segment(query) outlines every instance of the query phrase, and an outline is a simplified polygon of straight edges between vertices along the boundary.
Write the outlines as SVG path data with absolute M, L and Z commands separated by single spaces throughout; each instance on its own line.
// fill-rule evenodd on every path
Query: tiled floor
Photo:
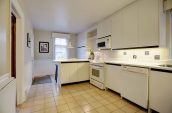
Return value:
M 113 92 L 100 90 L 92 85 L 88 83 L 83 83 L 71 85 L 62 86 L 61 90 L 53 83 L 50 84 L 46 84 L 32 85 L 31 90 L 29 94 L 29 96 L 26 102 L 18 107 L 19 109 L 19 113 L 146 113 L 145 111 L 140 108 L 123 99 L 121 99 L 119 95 Z

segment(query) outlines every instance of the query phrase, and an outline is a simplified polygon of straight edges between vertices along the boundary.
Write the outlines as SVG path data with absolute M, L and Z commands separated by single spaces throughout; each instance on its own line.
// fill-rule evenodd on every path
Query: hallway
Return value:
M 46 83 L 48 84 L 44 84 L 32 85 L 30 93 L 29 93 L 27 101 L 25 103 L 18 107 L 20 112 L 18 113 L 146 113 L 146 112 L 129 102 L 123 99 L 121 99 L 119 95 L 113 92 L 109 91 L 104 91 L 100 90 L 92 85 L 88 83 L 82 83 L 70 85 L 62 86 L 61 90 L 53 83 Z

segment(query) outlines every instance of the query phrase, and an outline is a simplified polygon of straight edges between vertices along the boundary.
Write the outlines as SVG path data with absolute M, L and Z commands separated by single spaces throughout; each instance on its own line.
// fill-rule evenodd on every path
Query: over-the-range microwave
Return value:
M 98 38 L 96 42 L 98 50 L 99 49 L 110 49 L 111 47 L 111 35 L 108 36 L 100 38 Z

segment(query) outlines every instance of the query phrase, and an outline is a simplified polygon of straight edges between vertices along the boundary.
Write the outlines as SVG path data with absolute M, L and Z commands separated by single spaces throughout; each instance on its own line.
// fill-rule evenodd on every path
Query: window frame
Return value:
M 56 54 L 55 51 L 55 45 L 56 47 L 55 43 L 55 39 L 58 38 L 62 38 L 60 37 L 53 37 L 53 59 L 55 60 L 59 60 L 61 59 L 56 59 L 55 54 Z M 63 46 L 59 45 L 59 48 L 61 46 L 62 48 L 66 48 L 66 53 L 67 51 L 66 55 L 67 54 L 66 57 L 67 59 L 69 54 L 68 53 L 69 53 L 66 45 L 66 47 L 64 46 Z M 69 38 L 67 37 L 65 37 L 63 38 L 67 40 L 67 46 L 69 42 Z

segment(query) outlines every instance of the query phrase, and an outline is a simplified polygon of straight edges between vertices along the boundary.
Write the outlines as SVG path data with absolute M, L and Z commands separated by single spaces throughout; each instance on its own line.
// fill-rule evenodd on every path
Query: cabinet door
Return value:
M 77 69 L 78 81 L 82 81 L 89 80 L 89 63 L 78 63 L 77 65 Z
M 122 14 L 120 10 L 119 12 L 115 13 L 112 17 L 112 40 L 111 38 L 112 42 L 112 49 L 123 48 L 124 44 L 121 43 L 123 43 L 122 30 Z
M 69 72 L 69 82 L 77 82 L 78 81 L 77 70 L 77 63 L 68 63 L 68 68 L 65 70 Z
M 69 83 L 69 73 L 68 66 L 69 68 L 68 64 L 61 64 L 60 67 L 60 80 L 61 84 L 68 83 Z
M 102 20 L 99 24 L 98 22 L 97 33 L 97 38 L 105 37 L 104 36 L 104 24 Z
M 139 6 L 138 11 L 139 11 L 138 15 L 139 13 L 139 46 L 154 46 L 159 45 L 159 18 L 158 20 L 159 16 L 159 0 L 139 0 L 138 2 Z
M 111 22 L 111 17 L 108 18 L 104 20 L 99 23 L 98 22 L 97 33 L 98 38 L 104 37 L 110 35 L 111 35 L 112 25 L 111 27 L 112 20 Z
M 112 30 L 112 18 L 110 17 L 105 20 L 104 21 L 104 36 L 112 35 L 111 34 Z
M 132 47 L 137 47 L 138 45 L 138 5 L 136 1 L 135 3 L 134 3 L 127 7 L 123 10 L 122 9 L 123 21 L 123 28 L 122 26 L 123 32 L 123 47 L 127 47 L 125 48 Z
M 121 77 L 121 66 L 110 65 L 106 65 L 105 70 L 105 76 L 106 74 L 105 79 L 105 85 L 106 87 L 115 91 L 119 93 L 120 93 L 120 89 Z
M 171 113 L 172 111 L 172 87 L 171 89 L 172 83 L 172 73 L 161 72 L 155 71 L 151 71 L 150 82 L 150 108 L 157 111 L 161 113 Z

